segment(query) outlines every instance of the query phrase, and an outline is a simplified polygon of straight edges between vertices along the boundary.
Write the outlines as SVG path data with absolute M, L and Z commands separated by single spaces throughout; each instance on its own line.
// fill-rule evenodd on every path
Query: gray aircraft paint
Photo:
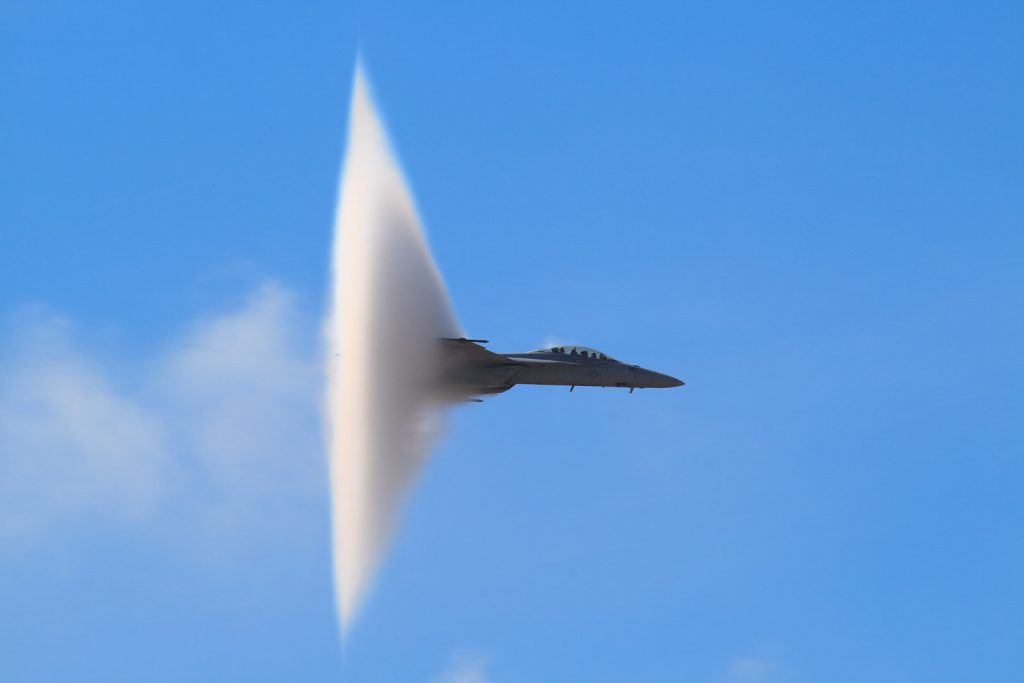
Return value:
M 668 388 L 682 386 L 683 382 L 673 377 L 638 366 L 624 363 L 593 349 L 582 347 L 561 346 L 520 353 L 493 353 L 474 341 L 465 339 L 445 339 L 440 341 L 445 351 L 445 368 L 441 381 L 446 391 L 454 395 L 463 394 L 468 396 L 501 393 L 519 384 L 629 388 Z

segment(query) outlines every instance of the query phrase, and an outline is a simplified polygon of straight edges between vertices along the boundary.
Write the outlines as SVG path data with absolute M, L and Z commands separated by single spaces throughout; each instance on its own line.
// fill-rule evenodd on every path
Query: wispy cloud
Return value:
M 37 310 L 18 315 L 0 353 L 0 539 L 27 538 L 67 525 L 99 522 L 144 523 L 160 516 L 201 519 L 203 529 L 255 515 L 263 519 L 276 518 L 320 495 L 323 486 L 318 407 L 320 373 L 313 348 L 303 348 L 305 321 L 297 312 L 292 295 L 282 286 L 270 282 L 255 290 L 239 309 L 193 322 L 182 335 L 142 359 L 106 359 L 83 348 L 72 324 L 62 316 Z
M 777 679 L 776 674 L 776 668 L 771 660 L 755 657 L 741 657 L 733 661 L 727 669 L 723 678 L 724 683 L 768 683 Z
M 167 457 L 164 428 L 159 417 L 115 386 L 100 366 L 71 347 L 71 325 L 60 317 L 39 313 L 23 315 L 14 347 L 0 365 L 0 534 L 18 535 L 44 528 L 72 515 L 95 514 L 136 517 L 149 511 L 165 492 Z
M 491 679 L 486 672 L 487 660 L 479 655 L 460 654 L 453 657 L 448 669 L 433 681 L 433 683 L 491 683 Z

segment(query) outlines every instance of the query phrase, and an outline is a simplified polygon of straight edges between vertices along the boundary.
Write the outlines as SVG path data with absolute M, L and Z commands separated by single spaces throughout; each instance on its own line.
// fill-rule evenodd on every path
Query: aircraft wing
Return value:
M 446 352 L 453 358 L 467 364 L 480 365 L 514 365 L 507 357 L 491 352 L 477 342 L 487 343 L 482 340 L 473 340 L 461 338 L 442 338 L 441 342 Z

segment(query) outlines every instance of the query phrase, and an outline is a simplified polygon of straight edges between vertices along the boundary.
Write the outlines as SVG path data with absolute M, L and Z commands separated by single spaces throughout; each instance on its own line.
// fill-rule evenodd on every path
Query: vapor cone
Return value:
M 433 396 L 439 353 L 438 337 L 461 336 L 442 281 L 430 253 L 415 206 L 373 102 L 366 77 L 357 66 L 352 96 L 347 146 L 337 211 L 333 259 L 332 309 L 327 321 L 328 363 L 327 429 L 333 514 L 335 588 L 342 630 L 349 624 L 367 588 L 390 535 L 400 500 L 428 451 L 441 407 Z

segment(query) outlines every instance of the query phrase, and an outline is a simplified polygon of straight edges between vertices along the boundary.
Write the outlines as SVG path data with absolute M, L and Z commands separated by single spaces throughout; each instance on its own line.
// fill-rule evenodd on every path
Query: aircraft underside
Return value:
M 500 354 L 492 352 L 479 345 L 480 340 L 444 339 L 443 370 L 440 382 L 443 392 L 453 398 L 464 400 L 468 397 L 502 393 L 519 384 L 578 387 L 582 386 L 628 388 L 631 392 L 637 388 L 663 388 L 683 385 L 675 378 L 639 367 L 623 363 L 590 349 L 576 351 L 584 347 L 553 348 L 515 354 Z

